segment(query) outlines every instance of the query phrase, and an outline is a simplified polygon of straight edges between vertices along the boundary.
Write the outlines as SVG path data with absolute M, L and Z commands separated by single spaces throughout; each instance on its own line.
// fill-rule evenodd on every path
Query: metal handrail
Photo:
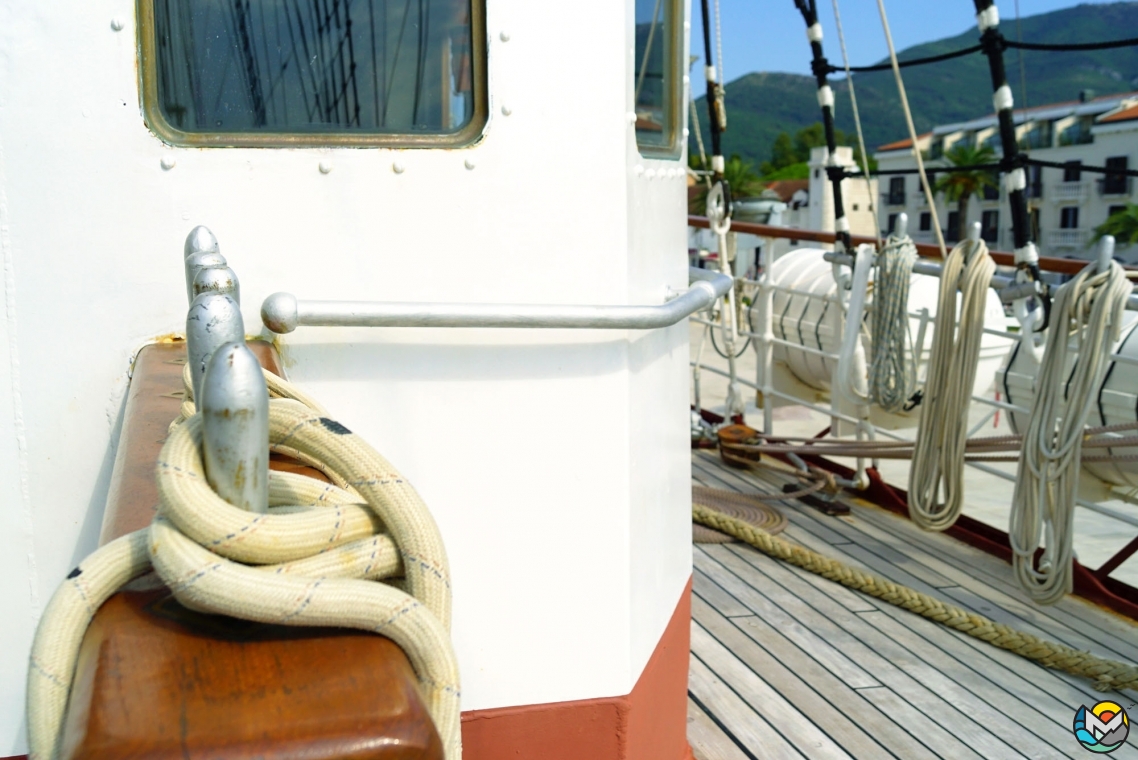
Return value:
M 594 305 L 464 304 L 299 300 L 290 293 L 276 293 L 266 298 L 261 309 L 262 320 L 268 329 L 277 334 L 290 333 L 299 326 L 392 327 L 543 328 L 647 330 L 671 326 L 696 312 L 708 308 L 734 287 L 732 278 L 721 273 L 689 267 L 689 289 L 660 305 Z

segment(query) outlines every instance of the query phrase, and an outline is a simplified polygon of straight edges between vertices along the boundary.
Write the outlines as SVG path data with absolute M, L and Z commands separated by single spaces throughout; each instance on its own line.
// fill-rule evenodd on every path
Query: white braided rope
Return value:
M 292 399 L 276 399 L 270 403 L 270 441 L 319 461 L 353 489 L 346 490 L 294 474 L 270 473 L 270 513 L 256 514 L 233 507 L 216 495 L 206 481 L 201 456 L 201 418 L 195 415 L 172 430 L 158 461 L 159 514 L 149 528 L 115 540 L 90 555 L 55 592 L 37 628 L 28 674 L 28 728 L 31 759 L 55 760 L 78 652 L 85 630 L 100 605 L 127 582 L 153 568 L 182 604 L 190 608 L 270 624 L 349 627 L 380 633 L 404 648 L 450 760 L 461 759 L 458 669 L 449 637 L 450 587 L 446 555 L 435 523 L 410 484 L 382 457 L 346 428 Z M 278 391 L 292 396 L 294 389 L 281 381 Z M 372 582 L 391 578 L 390 584 Z
M 963 473 L 968 417 L 982 339 L 987 292 L 995 267 L 984 241 L 968 241 L 957 244 L 945 259 L 940 284 L 932 347 L 909 479 L 908 504 L 911 519 L 926 530 L 945 530 L 955 522 L 962 508 L 964 491 Z M 963 294 L 958 325 L 957 314 L 957 290 Z
M 900 237 L 892 234 L 885 242 L 876 260 L 871 328 L 872 340 L 872 358 L 869 370 L 869 385 L 870 399 L 887 411 L 896 413 L 902 411 L 916 389 L 916 365 L 909 328 L 908 304 L 913 265 L 918 255 L 915 246 L 907 235 Z
M 1107 272 L 1098 273 L 1093 262 L 1056 292 L 1044 357 L 1038 373 L 1030 419 L 1020 455 L 1009 528 L 1015 571 L 1021 585 L 1040 604 L 1054 603 L 1072 590 L 1073 525 L 1085 424 L 1098 396 L 1095 392 L 1103 380 L 1111 347 L 1119 338 L 1123 313 L 1131 287 L 1121 266 L 1112 262 Z M 1044 548 L 1037 570 L 1034 564 L 1034 554 L 1041 544 Z M 1072 347 L 1077 356 L 1072 373 L 1070 365 Z

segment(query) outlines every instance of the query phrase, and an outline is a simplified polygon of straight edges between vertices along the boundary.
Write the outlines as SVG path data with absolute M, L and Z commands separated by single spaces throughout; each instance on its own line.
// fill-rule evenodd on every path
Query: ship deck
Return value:
M 1094 691 L 1089 682 L 1059 673 L 761 554 L 744 544 L 694 545 L 688 737 L 697 760 L 738 760 L 774 758 L 1081 758 L 1089 756 L 1073 737 L 1072 724 L 1077 706 L 1119 696 Z M 833 517 L 795 501 L 777 502 L 789 521 L 784 538 L 991 618 L 1068 645 L 1127 662 L 1138 662 L 1138 625 L 1072 596 L 1051 607 L 1036 606 L 1018 589 L 1008 563 L 944 535 L 924 532 L 902 517 L 851 498 L 849 516 Z M 714 452 L 696 451 L 692 461 L 693 484 L 747 493 L 777 491 L 793 478 L 775 470 L 743 471 L 725 467 Z M 1130 741 L 1110 757 L 1138 758 L 1133 730 Z M 1129 709 L 1138 699 L 1138 693 L 1124 691 L 1121 703 Z

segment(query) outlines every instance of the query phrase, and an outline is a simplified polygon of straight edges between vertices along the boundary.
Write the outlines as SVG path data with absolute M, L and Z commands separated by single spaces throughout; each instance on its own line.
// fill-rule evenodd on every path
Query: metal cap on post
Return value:
M 261 366 L 252 351 L 241 341 L 221 345 L 210 359 L 202 384 L 199 410 L 203 426 L 203 458 L 207 480 L 220 497 L 231 504 L 247 511 L 263 513 L 268 509 L 269 445 L 269 397 Z
M 201 398 L 202 380 L 210 358 L 218 348 L 228 343 L 244 341 L 245 335 L 243 321 L 238 304 L 229 295 L 215 294 L 202 294 L 194 299 L 186 319 L 187 359 L 191 369 L 192 383 L 195 402 Z
M 240 283 L 232 269 L 227 266 L 207 266 L 196 273 L 192 285 L 192 297 L 194 298 L 205 293 L 228 295 L 240 306 Z
M 194 297 L 193 284 L 196 275 L 199 270 L 208 266 L 225 266 L 227 262 L 220 253 L 219 245 L 217 239 L 207 227 L 199 225 L 192 230 L 187 237 L 184 244 L 184 261 L 188 302 L 192 303 Z

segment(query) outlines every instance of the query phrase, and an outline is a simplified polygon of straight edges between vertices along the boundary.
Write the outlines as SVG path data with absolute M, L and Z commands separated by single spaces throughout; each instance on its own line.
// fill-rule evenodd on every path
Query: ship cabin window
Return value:
M 467 144 L 478 138 L 486 119 L 485 54 L 482 0 L 141 0 L 143 102 L 148 124 L 165 141 L 181 145 L 252 146 L 387 145 L 404 147 Z
M 679 136 L 682 111 L 682 74 L 679 67 L 682 48 L 682 25 L 680 21 L 681 5 L 675 0 L 635 0 L 635 49 L 633 81 L 636 139 L 641 153 L 654 158 L 678 158 L 682 152 Z

